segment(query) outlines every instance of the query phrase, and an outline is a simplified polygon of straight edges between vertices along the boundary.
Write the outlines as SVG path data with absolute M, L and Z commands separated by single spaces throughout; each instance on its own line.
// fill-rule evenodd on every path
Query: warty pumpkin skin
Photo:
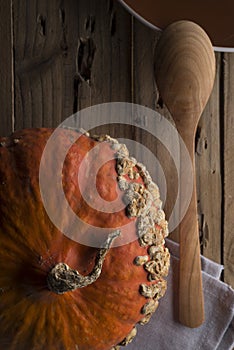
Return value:
M 95 229 L 86 229 L 85 221 L 94 227 L 105 227 L 120 233 L 119 237 L 114 237 L 106 249 L 99 276 L 89 285 L 66 291 L 56 289 L 51 271 L 62 263 L 86 277 L 93 273 L 101 249 L 79 243 L 63 234 L 51 221 L 43 205 L 39 184 L 39 167 L 45 145 L 54 129 L 26 129 L 0 139 L 0 329 L 0 348 L 6 350 L 103 350 L 118 349 L 118 344 L 126 345 L 136 333 L 135 326 L 138 322 L 146 324 L 157 307 L 159 298 L 163 296 L 166 289 L 165 277 L 169 267 L 169 252 L 164 246 L 164 238 L 167 234 L 167 224 L 162 210 L 157 187 L 153 183 L 144 167 L 129 156 L 125 147 L 108 137 L 92 138 L 87 134 L 80 135 L 79 131 L 60 129 L 60 143 L 61 147 L 71 139 L 80 136 L 70 149 L 64 162 L 62 178 L 64 192 L 71 208 L 84 222 L 84 229 L 77 234 L 87 238 L 87 242 L 95 239 Z M 88 165 L 84 174 L 80 178 L 87 195 L 92 197 L 89 181 L 93 166 L 100 164 L 107 154 L 113 158 L 103 165 L 98 172 L 96 183 L 99 195 L 107 201 L 117 200 L 123 203 L 128 197 L 128 206 L 118 212 L 110 213 L 102 212 L 90 207 L 82 197 L 77 180 L 81 162 L 85 158 Z M 90 150 L 101 142 L 103 147 L 96 157 L 89 159 Z M 65 214 L 62 220 L 63 228 L 69 228 L 70 223 Z M 50 156 L 56 159 L 61 151 L 59 145 Z M 50 204 L 56 212 L 56 197 L 51 196 Z M 129 244 L 120 244 L 127 233 L 131 239 Z M 48 176 L 48 185 L 53 187 L 52 177 Z M 56 168 L 48 169 L 48 174 L 55 174 Z M 101 240 L 106 241 L 109 236 L 103 236 Z M 127 231 L 123 226 L 129 224 Z M 98 198 L 91 198 L 94 203 Z M 48 276 L 52 276 L 51 284 Z

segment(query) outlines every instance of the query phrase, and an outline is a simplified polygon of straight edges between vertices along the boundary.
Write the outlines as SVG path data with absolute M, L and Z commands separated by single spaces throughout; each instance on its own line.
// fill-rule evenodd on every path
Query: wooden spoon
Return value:
M 193 166 L 194 182 L 192 197 L 187 211 L 179 226 L 180 251 L 179 286 L 179 319 L 181 323 L 192 328 L 200 326 L 204 320 L 204 304 L 202 286 L 199 235 L 198 230 L 196 194 L 194 148 L 196 131 L 198 122 L 208 100 L 213 86 L 215 74 L 215 57 L 211 42 L 207 35 L 199 25 L 189 21 L 178 21 L 168 26 L 163 32 L 156 47 L 155 56 L 155 71 L 156 81 L 160 94 L 168 109 L 173 117 L 178 131 L 188 149 Z M 180 182 L 180 188 L 184 184 Z

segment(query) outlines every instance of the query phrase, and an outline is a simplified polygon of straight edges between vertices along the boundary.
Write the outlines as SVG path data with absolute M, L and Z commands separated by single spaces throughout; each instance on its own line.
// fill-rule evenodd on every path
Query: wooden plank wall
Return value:
M 154 78 L 154 62 L 155 46 L 160 34 L 147 27 L 129 15 L 117 1 L 109 0 L 29 0 L 0 0 L 0 40 L 1 44 L 0 57 L 0 100 L 1 112 L 0 135 L 7 135 L 13 130 L 27 127 L 56 126 L 73 113 L 86 107 L 99 103 L 115 101 L 134 102 L 155 110 L 173 122 L 158 93 Z M 213 260 L 224 264 L 224 280 L 234 287 L 234 251 L 233 244 L 234 179 L 234 54 L 216 53 L 217 65 L 215 85 L 211 97 L 200 121 L 196 139 L 196 161 L 198 204 L 201 244 L 203 254 Z M 127 137 L 143 144 L 155 154 L 167 174 L 168 195 L 165 201 L 165 211 L 169 217 L 174 205 L 176 190 L 173 162 L 167 158 L 162 145 L 142 130 L 130 127 L 118 128 L 114 124 L 96 128 L 98 132 L 106 132 L 115 137 Z M 174 239 L 178 239 L 176 230 L 172 235 Z
M 1 45 L 0 52 L 0 85 L 1 91 L 0 95 L 1 117 L 1 123 L 0 128 L 2 136 L 3 135 L 9 134 L 13 129 L 14 103 L 14 86 L 13 63 L 13 34 L 12 11 L 12 6 L 11 1 L 5 2 L 4 0 L 0 0 L 0 41 Z
M 234 251 L 233 230 L 234 202 L 234 82 L 234 54 L 225 54 L 223 58 L 224 72 L 223 80 L 224 90 L 224 98 L 222 126 L 222 133 L 223 141 L 221 158 L 222 156 L 223 180 L 223 228 L 224 226 L 223 235 L 223 262 L 225 267 L 224 276 L 225 281 L 233 286 L 234 282 Z

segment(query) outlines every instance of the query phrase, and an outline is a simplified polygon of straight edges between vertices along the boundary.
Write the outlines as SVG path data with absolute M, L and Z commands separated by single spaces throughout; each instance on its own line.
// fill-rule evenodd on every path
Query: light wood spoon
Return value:
M 180 253 L 179 284 L 179 319 L 182 324 L 192 328 L 200 326 L 204 320 L 204 303 L 202 285 L 200 254 L 199 234 L 198 229 L 195 172 L 195 161 L 194 157 L 195 149 L 195 136 L 198 122 L 208 100 L 213 87 L 215 72 L 215 55 L 209 38 L 200 26 L 190 21 L 178 21 L 168 26 L 163 32 L 156 47 L 155 56 L 155 77 L 159 92 L 162 98 L 173 118 L 177 129 L 184 142 L 187 147 L 193 166 L 193 172 L 194 184 L 191 201 L 187 211 L 179 226 Z M 180 182 L 180 189 L 184 184 Z

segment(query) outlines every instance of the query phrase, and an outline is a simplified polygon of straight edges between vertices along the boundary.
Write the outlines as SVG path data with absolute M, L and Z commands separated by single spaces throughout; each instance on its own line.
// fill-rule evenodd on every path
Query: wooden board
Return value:
M 223 162 L 224 168 L 223 170 L 224 174 L 223 182 L 224 186 L 223 203 L 224 201 L 223 214 L 223 252 L 224 274 L 224 281 L 234 287 L 234 227 L 233 229 L 234 215 L 234 87 L 233 83 L 234 77 L 234 54 L 224 54 L 224 100 L 223 131 L 222 138 Z
M 14 118 L 14 106 L 13 95 L 14 83 L 13 60 L 13 45 L 12 41 L 13 39 L 12 16 L 12 2 L 8 1 L 0 0 L 0 41 L 1 45 L 0 50 L 0 87 L 1 91 L 0 96 L 1 116 L 0 123 L 0 135 L 4 135 L 8 134 L 13 130 Z
M 118 2 L 102 0 L 98 2 L 82 0 L 79 3 L 79 13 L 82 14 L 79 21 L 78 52 L 76 72 L 77 76 L 76 87 L 77 101 L 76 110 L 80 110 L 86 107 L 101 103 L 112 102 L 131 102 L 131 17 L 122 7 Z M 95 116 L 94 120 L 97 126 L 93 131 L 95 133 L 105 133 L 110 134 L 114 137 L 124 137 L 130 133 L 129 128 L 125 128 L 115 125 L 98 126 L 102 121 L 99 116 Z
M 29 2 L 14 0 L 14 26 L 15 66 L 15 113 L 16 117 L 15 128 L 18 129 L 27 127 L 48 126 L 57 126 L 65 117 L 73 112 L 74 96 L 74 88 L 75 70 L 76 64 L 75 60 L 77 47 L 77 32 L 78 28 L 77 15 L 78 13 L 77 2 L 73 1 L 62 1 L 52 0 L 48 2 L 44 0 L 39 1 L 35 0 Z
M 205 109 L 200 119 L 196 135 L 196 168 L 197 190 L 198 213 L 199 217 L 200 238 L 202 251 L 205 256 L 221 264 L 221 233 L 222 229 L 221 225 L 222 201 L 220 149 L 220 71 L 221 59 L 220 54 L 216 53 L 216 77 L 212 93 Z
M 133 35 L 132 68 L 133 76 L 132 80 L 133 84 L 133 102 L 153 109 L 174 125 L 173 119 L 162 101 L 155 82 L 154 73 L 154 58 L 157 53 L 155 49 L 158 40 L 160 36 L 160 32 L 154 31 L 137 20 L 133 18 Z M 156 138 L 148 132 L 144 132 L 144 125 L 147 125 L 147 116 L 141 121 L 142 129 L 139 128 L 136 134 L 137 140 L 153 153 L 148 155 L 140 155 L 144 160 L 155 182 L 159 185 L 164 208 L 167 218 L 170 218 L 174 207 L 178 189 L 177 174 L 173 160 L 168 151 L 168 147 Z M 169 236 L 178 241 L 178 231 L 176 228 Z M 155 131 L 157 127 L 157 122 L 155 118 Z M 157 167 L 157 163 L 161 169 L 161 173 Z M 152 163 L 152 159 L 156 160 Z M 154 134 L 153 129 L 151 134 Z M 179 151 L 179 144 L 177 146 Z

